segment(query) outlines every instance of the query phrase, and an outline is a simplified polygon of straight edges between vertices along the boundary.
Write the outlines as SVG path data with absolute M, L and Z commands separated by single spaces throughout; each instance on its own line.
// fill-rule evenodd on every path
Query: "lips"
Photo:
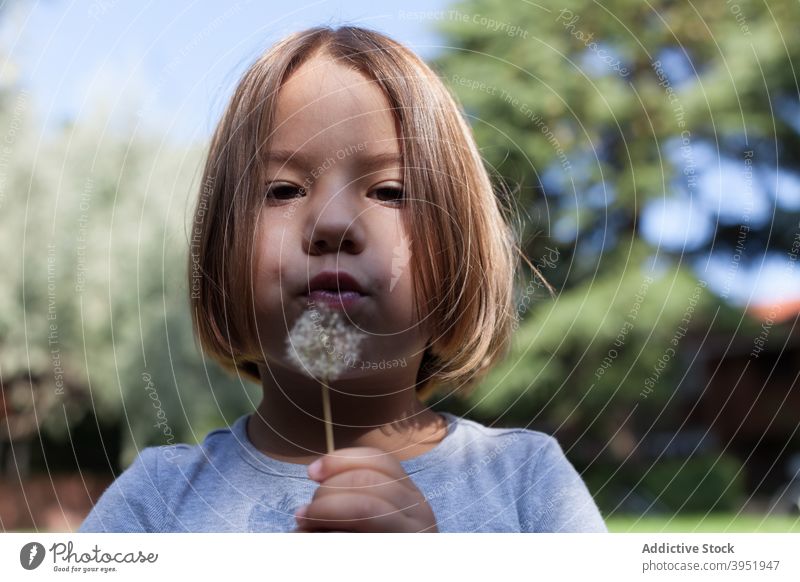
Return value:
M 354 292 L 362 295 L 366 295 L 364 289 L 354 277 L 348 273 L 341 271 L 337 272 L 325 271 L 312 278 L 309 282 L 307 291 L 311 292 L 320 290 L 333 292 L 335 293 Z
M 336 308 L 346 308 L 354 306 L 362 300 L 367 294 L 364 289 L 354 277 L 345 272 L 321 272 L 310 280 L 305 295 L 310 300 Z

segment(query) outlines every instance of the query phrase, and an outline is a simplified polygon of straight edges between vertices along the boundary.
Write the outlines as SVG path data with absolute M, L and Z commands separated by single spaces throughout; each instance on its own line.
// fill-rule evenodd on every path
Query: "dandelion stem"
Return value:
M 308 309 L 298 318 L 287 337 L 287 357 L 303 373 L 316 379 L 321 384 L 327 449 L 329 454 L 334 451 L 333 433 L 329 383 L 339 378 L 346 369 L 349 361 L 356 361 L 360 344 L 366 336 L 349 325 L 340 313 L 324 305 L 316 306 L 311 304 Z
M 334 445 L 332 425 L 332 419 L 330 401 L 329 388 L 326 382 L 321 382 L 322 389 L 323 411 L 324 416 L 326 441 L 328 454 L 332 454 L 334 450 Z

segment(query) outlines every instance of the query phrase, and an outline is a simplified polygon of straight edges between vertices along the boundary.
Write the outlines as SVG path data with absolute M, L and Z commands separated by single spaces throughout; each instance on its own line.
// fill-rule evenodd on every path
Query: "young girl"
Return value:
M 255 413 L 241 416 L 228 428 L 212 431 L 199 446 L 148 447 L 102 496 L 79 531 L 184 531 L 519 532 L 606 532 L 604 521 L 581 479 L 554 438 L 528 429 L 492 429 L 449 413 L 437 414 L 422 404 L 434 395 L 466 393 L 507 350 L 513 322 L 517 246 L 460 108 L 434 73 L 410 50 L 379 33 L 358 27 L 320 27 L 289 35 L 264 54 L 243 76 L 212 139 L 194 222 L 199 244 L 191 250 L 189 277 L 193 321 L 203 350 L 227 368 L 263 385 L 263 398 Z M 329 383 L 335 450 L 328 455 L 320 384 L 295 366 L 287 352 L 287 333 L 313 302 L 328 305 L 367 338 L 344 371 Z

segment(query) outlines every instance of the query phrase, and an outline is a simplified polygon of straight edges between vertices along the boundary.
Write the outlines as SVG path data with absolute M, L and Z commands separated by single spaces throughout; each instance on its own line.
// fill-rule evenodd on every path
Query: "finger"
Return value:
M 355 469 L 337 474 L 323 481 L 314 493 L 314 500 L 329 496 L 344 493 L 369 494 L 383 499 L 396 508 L 406 513 L 419 506 L 422 495 L 416 490 L 412 491 L 407 487 L 384 473 L 370 469 Z
M 297 518 L 298 528 L 302 530 L 347 530 L 368 533 L 414 531 L 414 525 L 411 520 L 385 500 L 374 496 L 350 493 L 341 493 L 322 498 L 313 502 L 309 505 L 305 516 Z
M 373 447 L 352 447 L 337 450 L 318 459 L 308 467 L 308 476 L 316 481 L 321 482 L 339 473 L 359 468 L 367 468 L 382 472 L 414 490 L 416 489 L 397 459 L 390 454 Z

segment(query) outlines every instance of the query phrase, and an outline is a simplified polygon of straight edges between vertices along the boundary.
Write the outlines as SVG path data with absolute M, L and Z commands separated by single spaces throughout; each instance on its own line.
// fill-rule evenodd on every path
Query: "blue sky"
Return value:
M 81 118 L 103 103 L 115 111 L 132 104 L 144 125 L 165 127 L 173 139 L 196 139 L 209 135 L 238 76 L 261 51 L 286 33 L 313 25 L 355 23 L 382 31 L 410 46 L 424 58 L 435 55 L 439 43 L 429 24 L 434 21 L 410 17 L 406 14 L 445 8 L 444 0 L 407 0 L 401 4 L 383 2 L 326 0 L 291 2 L 123 2 L 118 0 L 52 1 L 14 4 L 4 20 L 2 46 L 16 66 L 22 82 L 29 88 L 48 124 L 57 124 L 67 118 Z
M 0 78 L 15 78 L 28 89 L 45 126 L 55 126 L 69 119 L 83 120 L 104 111 L 103 115 L 136 115 L 143 129 L 152 128 L 160 135 L 175 141 L 206 141 L 240 75 L 258 54 L 287 32 L 321 24 L 358 24 L 385 32 L 429 59 L 440 51 L 441 40 L 432 29 L 436 19 L 422 18 L 418 14 L 450 9 L 444 0 L 408 0 L 398 3 L 357 0 L 321 0 L 290 3 L 242 1 L 238 2 L 122 2 L 118 0 L 91 0 L 84 2 L 48 1 L 14 3 L 6 13 L 0 31 L 0 46 L 8 58 Z M 800 177 L 792 175 L 764 176 L 745 192 L 742 187 L 741 164 L 718 159 L 713 151 L 696 150 L 705 171 L 700 177 L 698 195 L 690 199 L 678 187 L 671 197 L 646 204 L 641 220 L 647 240 L 664 249 L 678 251 L 706 243 L 713 234 L 716 220 L 735 222 L 744 211 L 753 222 L 770 220 L 772 208 L 764 203 L 770 197 L 779 202 L 779 208 L 794 210 L 800 207 Z M 731 262 L 729 257 L 719 257 L 698 273 L 714 286 L 730 289 L 730 300 L 736 303 L 779 300 L 797 296 L 800 288 L 800 269 L 786 270 L 786 256 L 774 255 L 757 262 L 755 270 L 742 268 L 733 273 L 723 267 Z M 679 55 L 663 55 L 666 68 L 682 82 L 689 69 Z

